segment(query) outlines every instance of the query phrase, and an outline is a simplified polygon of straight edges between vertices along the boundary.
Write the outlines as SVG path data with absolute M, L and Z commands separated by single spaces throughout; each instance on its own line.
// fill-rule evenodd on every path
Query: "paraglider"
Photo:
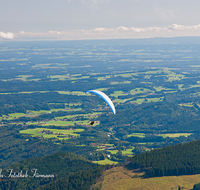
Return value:
M 109 97 L 104 93 L 100 91 L 96 90 L 90 90 L 85 92 L 87 93 L 85 94 L 91 93 L 95 94 L 99 96 L 108 104 L 111 109 L 114 115 L 115 113 L 116 115 L 116 111 L 113 103 Z
M 90 125 L 93 125 L 94 123 L 94 121 L 92 121 L 91 120 Z

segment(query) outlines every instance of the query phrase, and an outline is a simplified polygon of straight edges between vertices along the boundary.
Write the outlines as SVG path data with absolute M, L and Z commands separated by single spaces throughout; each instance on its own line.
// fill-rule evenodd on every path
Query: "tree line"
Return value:
M 126 167 L 130 169 L 144 169 L 146 170 L 146 174 L 148 177 L 163 176 L 183 175 L 200 174 L 200 165 L 199 161 L 200 153 L 200 140 L 195 140 L 197 141 L 188 142 L 183 144 L 179 144 L 167 147 L 165 147 L 161 149 L 156 149 L 151 151 L 136 155 L 128 160 L 131 162 L 127 164 Z

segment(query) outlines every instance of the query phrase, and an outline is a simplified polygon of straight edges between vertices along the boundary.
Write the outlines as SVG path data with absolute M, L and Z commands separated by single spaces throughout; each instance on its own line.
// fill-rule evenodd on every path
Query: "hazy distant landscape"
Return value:
M 75 41 L 1 42 L 0 47 L 0 115 L 1 124 L 0 157 L 0 168 L 5 169 L 32 158 L 50 155 L 65 151 L 82 156 L 84 163 L 90 161 L 92 169 L 96 169 L 96 162 L 100 165 L 113 164 L 124 164 L 133 156 L 156 149 L 198 140 L 200 132 L 200 37 L 183 37 L 181 38 L 164 38 L 128 40 L 91 40 Z M 86 90 L 99 90 L 107 94 L 114 103 L 117 115 L 113 115 L 110 109 L 102 99 L 95 95 L 85 95 Z M 30 188 L 34 189 L 40 186 L 31 184 Z M 106 189 L 106 184 L 104 180 L 102 189 Z M 63 177 L 60 173 L 55 180 L 60 180 L 59 175 Z M 190 184 L 192 188 L 198 181 Z M 45 184 L 51 183 L 46 181 L 40 183 Z M 94 121 L 94 125 L 90 125 L 90 121 Z M 68 159 L 73 155 L 65 155 Z M 19 189 L 23 186 L 18 185 Z M 44 169 L 43 172 L 49 171 Z

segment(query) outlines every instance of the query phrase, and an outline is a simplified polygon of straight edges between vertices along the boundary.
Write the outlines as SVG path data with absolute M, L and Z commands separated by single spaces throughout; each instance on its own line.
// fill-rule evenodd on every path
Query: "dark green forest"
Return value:
M 0 186 L 2 190 L 11 189 L 45 189 L 88 189 L 94 183 L 95 183 L 98 178 L 102 176 L 105 166 L 99 166 L 90 162 L 86 159 L 80 156 L 74 155 L 76 154 L 65 152 L 61 152 L 46 156 L 26 159 L 13 165 L 6 168 L 0 174 L 4 176 L 0 181 Z M 36 177 L 39 176 L 46 175 L 44 176 L 50 175 L 54 177 Z M 27 174 L 27 176 L 23 177 L 18 176 L 21 171 L 21 176 Z M 13 177 L 17 175 L 18 177 Z
M 199 190 L 200 188 L 200 183 L 197 183 L 199 184 L 195 184 L 193 187 L 193 190 Z
M 163 149 L 156 149 L 149 152 L 144 153 L 136 155 L 128 160 L 131 162 L 126 165 L 127 168 L 132 169 L 136 169 L 140 168 L 146 170 L 146 174 L 148 177 L 169 176 L 186 175 L 199 174 L 200 172 L 199 158 L 200 154 L 200 140 L 196 140 L 198 141 L 187 142 L 189 143 L 180 144 L 162 148 Z

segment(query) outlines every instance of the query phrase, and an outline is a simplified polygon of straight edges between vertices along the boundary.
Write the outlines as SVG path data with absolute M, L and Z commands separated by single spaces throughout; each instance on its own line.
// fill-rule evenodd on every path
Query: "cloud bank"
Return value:
M 4 33 L 6 32 L 1 31 L 0 33 L 0 37 L 4 39 L 14 39 L 14 34 L 10 32 Z
M 122 26 L 115 28 L 105 28 L 101 27 L 92 29 L 93 30 L 74 30 L 73 32 L 61 31 L 49 31 L 45 33 L 37 33 L 21 31 L 21 32 L 13 34 L 8 32 L 9 33 L 0 32 L 0 36 L 3 38 L 18 40 L 72 40 L 95 39 L 108 39 L 131 38 L 142 38 L 165 37 L 188 36 L 200 36 L 200 23 L 199 25 L 187 26 L 175 24 L 173 24 L 167 27 L 148 27 L 144 28 L 140 27 L 128 27 Z

